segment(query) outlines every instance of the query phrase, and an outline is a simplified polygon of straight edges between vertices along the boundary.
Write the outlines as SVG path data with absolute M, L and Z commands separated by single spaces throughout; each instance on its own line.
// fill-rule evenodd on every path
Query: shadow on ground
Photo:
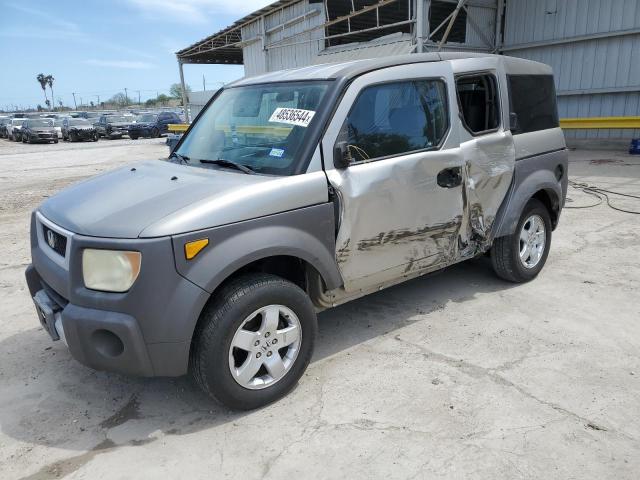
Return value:
M 161 435 L 183 435 L 212 428 L 224 423 L 236 421 L 248 413 L 234 412 L 213 403 L 186 378 L 132 378 L 88 369 L 74 361 L 61 343 L 52 344 L 41 329 L 35 328 L 0 341 L 0 356 L 3 360 L 0 376 L 3 393 L 0 397 L 0 423 L 3 433 L 23 442 L 85 452 L 65 461 L 59 468 L 64 475 L 77 469 L 101 451 L 125 445 L 140 445 L 154 441 Z M 312 363 L 421 320 L 416 317 L 445 307 L 447 303 L 471 301 L 479 294 L 507 289 L 513 286 L 494 277 L 489 260 L 485 257 L 452 267 L 440 273 L 413 280 L 319 314 L 320 331 Z M 47 472 L 42 471 L 29 478 L 49 478 L 53 471 L 49 465 Z

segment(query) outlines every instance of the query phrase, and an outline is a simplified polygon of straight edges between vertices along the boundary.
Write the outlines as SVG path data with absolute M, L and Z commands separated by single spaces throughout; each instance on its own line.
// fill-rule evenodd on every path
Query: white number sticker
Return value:
M 283 123 L 306 127 L 308 126 L 316 112 L 308 110 L 291 108 L 285 108 L 279 107 L 274 111 L 269 120 L 269 122 Z

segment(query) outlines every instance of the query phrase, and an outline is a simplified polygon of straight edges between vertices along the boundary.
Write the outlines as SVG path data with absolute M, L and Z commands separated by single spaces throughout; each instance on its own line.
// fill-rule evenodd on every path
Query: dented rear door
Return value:
M 457 260 L 459 247 L 458 242 L 464 212 L 463 197 L 463 160 L 459 146 L 457 113 L 452 70 L 447 62 L 397 66 L 369 73 L 356 79 L 345 94 L 323 139 L 323 148 L 327 176 L 339 199 L 340 211 L 336 247 L 336 258 L 347 292 L 362 289 L 444 266 Z M 334 147 L 338 141 L 346 141 L 353 160 L 347 169 L 335 169 L 332 162 Z M 408 88 L 398 88 L 398 83 L 408 83 Z

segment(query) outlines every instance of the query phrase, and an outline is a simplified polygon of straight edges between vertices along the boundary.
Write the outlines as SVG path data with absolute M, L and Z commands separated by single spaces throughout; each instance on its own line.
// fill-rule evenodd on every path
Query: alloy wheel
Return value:
M 255 311 L 244 320 L 237 330 L 231 342 L 229 353 L 229 368 L 233 378 L 241 386 L 248 389 L 261 389 L 269 387 L 280 380 L 290 371 L 296 360 L 301 346 L 302 332 L 300 321 L 295 313 L 290 309 L 282 305 L 269 305 Z

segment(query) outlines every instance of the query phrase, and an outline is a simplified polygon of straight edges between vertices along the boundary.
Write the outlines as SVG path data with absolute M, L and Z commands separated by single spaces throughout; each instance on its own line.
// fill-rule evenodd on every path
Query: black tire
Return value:
M 221 289 L 203 310 L 192 341 L 189 370 L 195 381 L 202 390 L 215 400 L 233 409 L 242 410 L 250 410 L 266 405 L 279 399 L 285 395 L 295 386 L 307 367 L 311 358 L 317 333 L 317 320 L 313 305 L 306 293 L 296 285 L 282 278 L 268 274 L 248 274 L 232 280 Z M 234 335 L 245 319 L 257 310 L 268 305 L 282 305 L 292 310 L 299 319 L 302 335 L 298 355 L 286 374 L 272 385 L 261 389 L 251 389 L 243 387 L 233 378 L 229 366 L 229 354 Z
M 531 199 L 525 206 L 522 213 L 515 232 L 511 235 L 497 238 L 494 242 L 491 252 L 492 265 L 495 272 L 499 277 L 505 280 L 516 283 L 521 283 L 529 281 L 533 279 L 540 273 L 546 262 L 551 245 L 552 231 L 552 225 L 549 211 L 538 199 Z M 532 215 L 537 215 L 543 219 L 545 231 L 545 241 L 544 250 L 537 264 L 533 267 L 527 268 L 520 259 L 520 233 L 525 223 Z
M 96 133 L 95 133 L 92 138 L 92 141 L 97 142 L 99 139 L 99 135 Z
M 132 140 L 136 140 L 140 137 L 137 135 L 130 135 L 130 137 Z
M 159 138 L 160 136 L 160 132 L 158 128 L 154 128 L 151 133 L 151 137 L 154 138 Z

